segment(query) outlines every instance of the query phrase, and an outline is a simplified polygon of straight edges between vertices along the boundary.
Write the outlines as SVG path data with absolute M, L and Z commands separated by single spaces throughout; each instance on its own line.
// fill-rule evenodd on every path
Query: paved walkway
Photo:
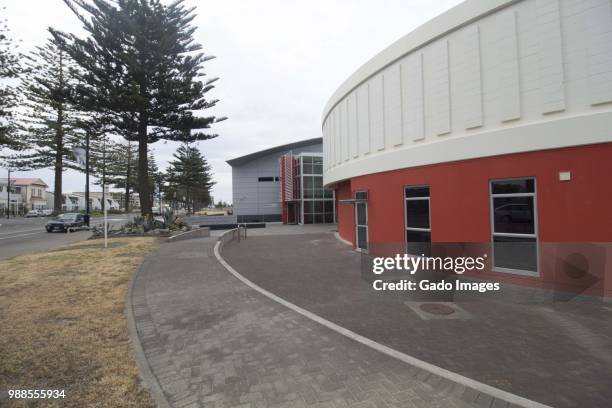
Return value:
M 612 395 L 612 305 L 608 303 L 577 301 L 562 303 L 544 302 L 529 289 L 503 283 L 501 293 L 456 301 L 451 305 L 461 311 L 445 317 L 431 317 L 417 308 L 420 300 L 407 293 L 375 292 L 360 271 L 363 263 L 359 255 L 340 242 L 330 232 L 312 235 L 273 235 L 270 228 L 263 237 L 251 230 L 248 240 L 227 245 L 222 256 L 237 271 L 258 285 L 299 306 L 361 335 L 420 359 L 487 384 L 554 407 L 611 407 Z
M 140 364 L 151 368 L 152 377 L 144 376 L 151 386 L 160 385 L 164 396 L 159 402 L 162 406 L 165 398 L 172 407 L 303 407 L 308 406 L 336 408 L 345 407 L 432 407 L 509 406 L 487 396 L 410 366 L 353 341 L 314 322 L 255 292 L 227 272 L 217 261 L 213 254 L 214 238 L 204 238 L 162 245 L 157 252 L 147 257 L 133 283 L 130 308 L 133 312 L 135 324 L 144 355 L 137 355 Z

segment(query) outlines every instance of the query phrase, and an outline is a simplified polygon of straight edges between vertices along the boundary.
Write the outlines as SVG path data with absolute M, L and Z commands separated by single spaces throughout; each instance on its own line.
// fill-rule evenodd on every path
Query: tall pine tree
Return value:
M 152 204 L 148 170 L 148 145 L 162 139 L 187 142 L 210 139 L 217 136 L 205 132 L 212 124 L 226 118 L 205 117 L 197 116 L 195 112 L 213 107 L 218 101 L 205 99 L 206 93 L 212 89 L 215 79 L 203 81 L 203 65 L 210 57 L 201 52 L 202 46 L 194 42 L 193 35 L 196 28 L 190 24 L 195 17 L 194 8 L 186 8 L 183 0 L 177 0 L 166 6 L 159 0 L 124 0 L 120 1 L 100 0 L 90 3 L 84 0 L 63 0 L 81 21 L 88 36 L 83 38 L 54 31 L 55 37 L 63 41 L 64 47 L 83 69 L 82 81 L 88 85 L 82 87 L 81 91 L 90 101 L 89 106 L 99 110 L 113 112 L 116 116 L 118 126 L 129 132 L 133 131 L 137 137 L 139 157 L 138 168 L 138 188 L 140 195 L 142 215 L 151 215 Z
M 123 191 L 125 212 L 129 212 L 131 208 L 132 194 L 135 188 L 137 176 L 137 153 L 133 142 L 126 140 L 112 144 L 109 149 L 109 158 L 107 166 L 107 172 L 106 176 L 108 184 Z
M 63 171 L 67 168 L 82 170 L 74 161 L 73 148 L 81 145 L 82 133 L 79 128 L 80 112 L 73 106 L 76 83 L 75 73 L 77 69 L 70 57 L 58 44 L 56 40 L 51 38 L 44 46 L 37 47 L 36 51 L 25 60 L 25 73 L 20 90 L 25 100 L 19 126 L 22 140 L 28 148 L 17 156 L 14 161 L 16 167 L 25 169 L 54 168 L 54 212 L 59 212 L 61 208 Z
M 210 204 L 211 200 L 210 190 L 215 183 L 212 179 L 211 168 L 197 147 L 186 144 L 180 146 L 174 154 L 174 160 L 169 163 L 170 165 L 166 173 L 166 179 L 169 183 L 165 189 L 165 195 L 168 197 L 173 197 L 175 201 L 184 203 L 188 211 L 197 211 L 201 208 Z
M 22 146 L 15 138 L 15 125 L 13 120 L 14 110 L 18 103 L 18 96 L 16 88 L 9 81 L 16 80 L 22 72 L 19 55 L 16 50 L 13 40 L 8 36 L 9 32 L 7 25 L 6 20 L 0 20 L 0 149 L 6 147 L 17 148 Z

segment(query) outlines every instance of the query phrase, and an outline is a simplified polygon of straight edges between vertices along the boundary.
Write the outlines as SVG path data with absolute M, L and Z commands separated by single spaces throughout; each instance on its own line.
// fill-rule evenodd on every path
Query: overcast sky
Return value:
M 218 116 L 228 116 L 229 120 L 215 125 L 214 132 L 220 134 L 218 138 L 198 143 L 198 147 L 212 165 L 216 182 L 213 193 L 215 200 L 231 201 L 231 169 L 226 160 L 280 144 L 321 136 L 321 114 L 326 101 L 340 84 L 361 65 L 391 43 L 433 17 L 461 2 L 456 0 L 188 0 L 187 4 L 197 6 L 196 38 L 203 46 L 205 53 L 214 55 L 218 58 L 206 63 L 207 76 L 220 78 L 210 96 L 221 100 L 212 113 Z M 61 0 L 0 0 L 1 17 L 6 18 L 13 38 L 21 41 L 21 51 L 25 52 L 46 41 L 49 26 L 68 32 L 81 32 L 80 24 Z M 172 142 L 152 144 L 160 168 L 164 168 L 178 145 Z M 83 191 L 84 175 L 67 170 L 64 179 L 64 191 Z M 39 176 L 53 188 L 53 176 L 51 170 L 39 170 L 34 172 L 17 173 L 18 176 Z

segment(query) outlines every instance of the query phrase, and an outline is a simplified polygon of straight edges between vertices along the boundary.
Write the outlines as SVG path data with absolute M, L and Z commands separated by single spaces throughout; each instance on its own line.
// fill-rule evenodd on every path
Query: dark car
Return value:
M 48 232 L 52 232 L 56 231 L 63 232 L 72 232 L 85 226 L 85 218 L 83 214 L 73 213 L 64 213 L 66 214 L 61 214 L 47 223 L 45 227 Z

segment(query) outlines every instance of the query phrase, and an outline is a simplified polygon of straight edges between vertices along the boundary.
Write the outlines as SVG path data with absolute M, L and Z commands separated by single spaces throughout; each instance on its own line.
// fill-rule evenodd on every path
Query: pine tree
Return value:
M 113 143 L 109 150 L 109 157 L 106 177 L 109 185 L 111 185 L 115 188 L 123 190 L 124 198 L 124 205 L 126 213 L 130 211 L 131 199 L 136 183 L 137 175 L 137 155 L 134 143 L 127 140 Z
M 173 197 L 176 201 L 184 203 L 188 211 L 197 211 L 201 208 L 210 204 L 211 200 L 210 190 L 215 183 L 212 179 L 211 168 L 196 146 L 185 144 L 179 147 L 173 156 L 175 160 L 171 161 L 166 176 L 168 181 L 168 185 L 165 192 L 167 197 Z
M 26 59 L 25 66 L 26 72 L 20 88 L 25 101 L 19 123 L 21 138 L 28 149 L 17 156 L 14 162 L 18 168 L 27 169 L 54 168 L 54 211 L 58 213 L 61 209 L 62 189 L 62 173 L 67 168 L 82 170 L 75 162 L 72 148 L 81 145 L 82 132 L 79 128 L 79 113 L 73 103 L 76 84 L 74 63 L 63 49 L 59 47 L 56 40 L 50 38 L 45 45 L 37 48 L 35 52 Z
M 118 143 L 111 139 L 108 133 L 105 132 L 97 135 L 92 139 L 90 145 L 90 158 L 91 174 L 97 178 L 95 184 L 100 185 L 103 192 L 102 211 L 106 205 L 106 199 L 105 192 L 107 187 L 113 184 L 110 179 L 110 174 L 113 158 L 112 154 L 117 148 Z
M 117 116 L 116 124 L 127 132 L 135 132 L 137 136 L 139 159 L 138 166 L 141 213 L 146 216 L 151 215 L 152 206 L 148 173 L 148 145 L 162 139 L 187 142 L 210 139 L 217 135 L 204 133 L 212 124 L 226 118 L 204 117 L 196 116 L 194 112 L 213 107 L 218 101 L 205 99 L 206 93 L 214 88 L 212 84 L 217 78 L 203 82 L 203 63 L 213 57 L 203 55 L 200 44 L 194 43 L 193 36 L 195 28 L 190 24 L 195 17 L 193 8 L 185 8 L 183 0 L 177 0 L 166 6 L 159 0 L 96 0 L 93 4 L 82 0 L 63 0 L 81 21 L 89 37 L 82 39 L 76 36 L 53 31 L 56 38 L 62 41 L 66 50 L 83 69 L 82 81 L 87 84 L 80 89 L 90 102 L 89 106 L 102 111 L 112 112 Z
M 18 148 L 22 147 L 15 137 L 15 126 L 13 121 L 14 109 L 18 103 L 18 96 L 15 87 L 10 84 L 10 81 L 18 78 L 22 72 L 22 67 L 20 61 L 19 56 L 15 51 L 15 45 L 8 35 L 9 31 L 5 20 L 0 20 L 0 150 L 4 147 Z

